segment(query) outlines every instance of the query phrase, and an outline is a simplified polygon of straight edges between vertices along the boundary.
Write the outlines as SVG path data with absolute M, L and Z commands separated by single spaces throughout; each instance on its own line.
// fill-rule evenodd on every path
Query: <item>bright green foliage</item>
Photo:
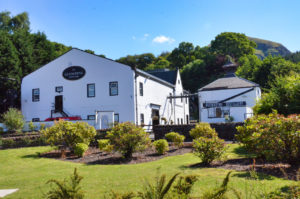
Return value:
M 180 134 L 175 132 L 171 132 L 165 135 L 165 136 L 167 140 L 172 142 L 176 145 L 174 146 L 181 147 L 183 146 L 183 144 L 185 137 L 184 135 L 180 135 Z
M 109 139 L 101 139 L 99 140 L 98 141 L 98 146 L 101 151 L 103 150 L 110 144 Z
M 80 156 L 78 157 L 83 157 L 85 152 L 87 151 L 89 147 L 88 146 L 87 144 L 83 143 L 77 143 L 75 146 L 74 151 L 75 155 Z
M 31 131 L 35 131 L 37 127 L 38 126 L 34 125 L 34 124 L 31 120 L 28 125 L 29 127 L 30 132 Z
M 127 192 L 123 193 L 121 192 L 111 191 L 111 193 L 107 196 L 104 197 L 104 199 L 131 199 L 136 197 L 136 195 L 132 192 Z
M 62 145 L 65 147 L 69 147 L 70 149 L 74 149 L 76 144 L 79 143 L 84 143 L 87 145 L 91 144 L 90 143 L 94 138 L 96 134 L 96 129 L 85 122 L 79 122 L 73 123 L 69 121 L 59 120 L 61 121 L 55 122 L 53 126 L 41 131 L 47 140 L 47 142 L 51 144 L 52 145 Z
M 262 99 L 258 102 L 254 108 L 255 113 L 260 114 L 266 114 L 271 113 L 273 109 L 277 110 L 280 114 L 288 115 L 289 114 L 300 113 L 300 72 L 299 74 L 295 74 L 290 76 L 280 77 L 278 77 L 272 85 L 271 88 L 268 93 L 264 94 L 262 97 Z
M 14 108 L 9 108 L 9 110 L 5 113 L 3 115 L 3 120 L 5 125 L 9 131 L 14 131 L 21 132 L 23 128 L 25 123 L 24 118 L 21 112 L 21 111 L 18 110 Z
M 50 180 L 46 183 L 49 184 L 53 184 L 57 186 L 55 187 L 51 187 L 51 190 L 47 193 L 46 194 L 46 198 L 49 199 L 83 199 L 84 197 L 84 193 L 79 185 L 83 178 L 84 177 L 79 176 L 77 172 L 77 170 L 75 167 L 73 175 L 71 176 L 69 181 L 66 179 L 62 181 L 56 180 Z
M 125 123 L 120 123 L 115 126 L 108 132 L 106 137 L 110 140 L 110 144 L 114 146 L 114 150 L 118 151 L 126 158 L 131 158 L 133 153 L 137 151 L 143 151 L 149 146 L 151 142 L 149 136 L 149 134 L 145 132 L 143 128 L 135 126 L 133 123 L 127 122 L 123 122 Z
M 41 131 L 46 129 L 46 125 L 44 123 L 40 123 L 40 131 Z
M 209 190 L 204 193 L 203 194 L 200 198 L 201 199 L 229 199 L 229 198 L 226 194 L 228 191 L 228 185 L 230 178 L 231 171 L 230 173 L 229 171 L 223 181 L 222 185 L 221 186 L 216 188 L 212 190 Z M 236 194 L 236 197 L 239 198 L 240 198 L 240 196 Z
M 196 124 L 195 128 L 191 129 L 190 132 L 191 137 L 195 138 L 204 137 L 211 138 L 217 136 L 217 134 L 215 130 L 216 129 L 211 128 L 211 127 L 208 123 L 204 123 L 200 122 L 201 123 Z
M 166 153 L 169 149 L 168 142 L 164 139 L 159 139 L 161 140 L 157 140 L 153 142 L 153 146 L 154 146 L 157 152 L 157 153 L 161 155 Z
M 300 122 L 299 115 L 290 115 L 289 117 L 285 117 L 276 113 L 278 112 L 274 112 L 268 115 L 257 115 L 247 120 L 246 121 L 244 126 L 236 127 L 239 133 L 236 135 L 236 139 L 246 146 L 248 151 L 254 153 L 259 157 L 265 157 L 267 160 L 288 162 L 292 164 L 300 164 Z
M 166 175 L 164 174 L 159 177 L 156 178 L 154 184 L 151 184 L 147 179 L 144 185 L 143 192 L 138 192 L 138 196 L 143 199 L 164 199 L 167 195 L 168 193 L 171 189 L 172 185 L 175 181 L 179 173 L 177 173 L 171 177 L 169 181 L 166 181 Z
M 193 153 L 200 158 L 204 164 L 209 164 L 214 160 L 219 158 L 224 154 L 226 149 L 225 146 L 224 140 L 220 139 L 216 136 L 215 136 L 211 138 L 204 137 L 200 137 L 193 140 L 193 145 L 194 151 Z
M 194 184 L 198 179 L 197 176 L 193 175 L 189 175 L 185 176 L 180 176 L 178 180 L 174 186 L 173 187 L 173 191 L 178 198 L 183 199 L 188 199 L 189 194 L 191 194 L 192 188 Z
M 244 55 L 250 54 L 254 54 L 256 43 L 252 41 L 249 40 L 245 34 L 230 32 L 224 32 L 216 36 L 215 41 L 214 39 L 211 43 L 211 49 L 219 54 L 224 55 L 224 56 L 229 55 L 234 58 L 237 59 Z

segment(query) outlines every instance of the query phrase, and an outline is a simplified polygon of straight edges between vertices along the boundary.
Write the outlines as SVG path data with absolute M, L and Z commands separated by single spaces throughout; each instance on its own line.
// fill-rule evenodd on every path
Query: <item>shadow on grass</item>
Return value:
M 36 154 L 31 154 L 22 156 L 21 158 L 27 158 L 36 159 L 40 159 L 41 157 L 40 158 L 40 153 L 37 152 Z
M 242 173 L 236 173 L 231 176 L 233 177 L 246 178 L 252 180 L 250 179 L 255 180 L 273 180 L 275 179 L 271 176 L 260 172 L 257 172 L 255 173 L 256 177 L 251 176 L 251 173 L 248 171 L 246 171 Z
M 246 157 L 250 158 L 254 158 L 255 156 L 255 154 L 253 154 L 249 153 L 245 147 L 244 146 L 240 146 L 235 148 L 234 147 L 233 151 L 235 154 Z

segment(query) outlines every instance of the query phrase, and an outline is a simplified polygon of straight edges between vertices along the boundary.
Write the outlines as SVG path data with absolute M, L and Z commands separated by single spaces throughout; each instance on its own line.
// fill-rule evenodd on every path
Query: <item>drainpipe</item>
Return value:
M 137 101 L 138 103 L 137 88 L 137 79 L 138 75 L 136 69 L 136 67 L 133 67 L 134 75 L 135 80 L 134 81 L 135 86 L 134 84 L 135 89 L 134 87 L 135 91 L 135 105 L 136 119 L 136 125 L 138 125 L 138 105 Z
M 176 113 L 175 109 L 176 105 L 176 98 L 174 98 L 174 124 L 176 124 Z M 175 87 L 173 90 L 174 95 L 173 93 L 173 96 L 176 96 Z

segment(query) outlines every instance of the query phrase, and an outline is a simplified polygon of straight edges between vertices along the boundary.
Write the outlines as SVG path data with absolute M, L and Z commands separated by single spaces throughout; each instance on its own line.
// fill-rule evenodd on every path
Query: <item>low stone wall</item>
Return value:
M 165 135 L 166 134 L 173 131 L 181 134 L 185 136 L 186 137 L 185 141 L 189 142 L 193 140 L 189 133 L 190 130 L 195 127 L 195 124 L 187 124 L 185 125 L 159 125 L 153 126 L 153 131 L 155 140 L 160 139 L 164 139 Z M 236 128 L 237 126 L 241 126 L 245 123 L 239 122 L 241 123 L 210 123 L 211 127 L 215 129 L 221 139 L 230 140 L 234 140 L 234 136 L 237 132 Z

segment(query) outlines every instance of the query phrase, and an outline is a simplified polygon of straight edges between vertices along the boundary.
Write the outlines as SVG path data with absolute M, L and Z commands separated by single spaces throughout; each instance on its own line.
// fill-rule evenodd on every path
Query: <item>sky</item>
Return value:
M 0 11 L 9 11 L 14 15 L 26 11 L 29 15 L 32 32 L 40 31 L 45 33 L 49 40 L 82 49 L 91 49 L 97 54 L 103 54 L 110 59 L 116 59 L 131 54 L 152 53 L 158 56 L 161 52 L 172 51 L 181 42 L 190 42 L 201 47 L 208 45 L 217 35 L 223 32 L 238 32 L 253 37 L 274 41 L 282 44 L 293 52 L 300 50 L 300 0 L 294 0 L 146 0 L 48 0 L 0 0 Z

